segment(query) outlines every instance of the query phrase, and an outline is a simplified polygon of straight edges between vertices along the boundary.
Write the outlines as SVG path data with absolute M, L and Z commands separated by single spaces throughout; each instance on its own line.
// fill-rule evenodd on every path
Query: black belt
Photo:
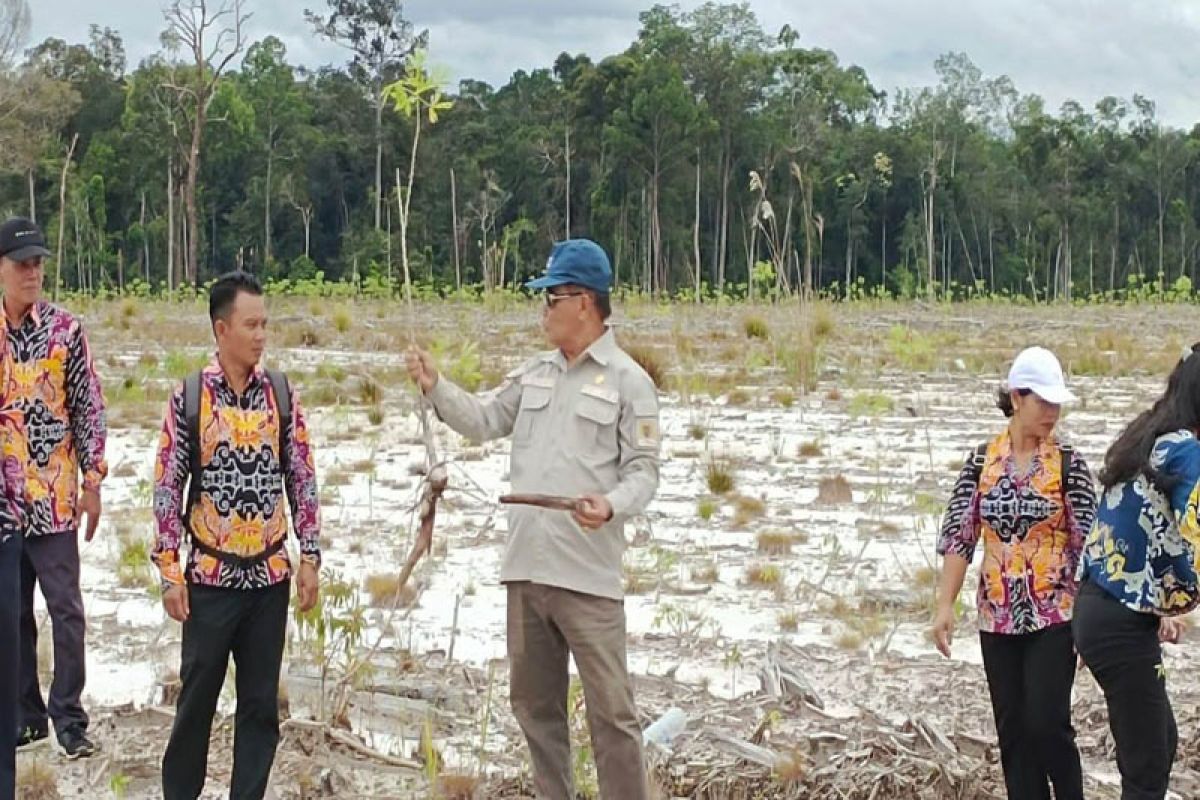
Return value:
M 279 552 L 284 548 L 286 536 L 281 537 L 262 551 L 256 554 L 248 556 L 239 555 L 220 550 L 203 542 L 197 537 L 193 535 L 191 539 L 192 547 L 204 554 L 227 564 L 241 568 L 250 568 L 260 564 Z

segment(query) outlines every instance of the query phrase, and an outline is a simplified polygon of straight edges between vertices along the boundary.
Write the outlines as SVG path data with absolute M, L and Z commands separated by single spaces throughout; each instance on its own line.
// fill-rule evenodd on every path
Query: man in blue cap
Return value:
M 618 345 L 606 321 L 610 315 L 611 268 L 605 252 L 591 240 L 573 239 L 555 244 L 544 276 L 526 285 L 546 292 L 541 326 L 554 349 L 534 357 L 509 373 L 501 387 L 478 398 L 440 377 L 429 353 L 414 348 L 406 356 L 408 371 L 446 424 L 474 442 L 512 435 L 510 477 L 513 493 L 547 493 L 577 498 L 573 512 L 526 506 L 511 506 L 501 578 L 508 591 L 507 631 L 511 704 L 531 749 L 537 793 L 550 800 L 574 799 L 568 723 L 568 655 L 573 656 L 582 682 L 601 795 L 606 800 L 645 800 L 647 793 L 640 728 L 627 666 L 622 564 L 625 520 L 645 509 L 658 488 L 660 442 L 657 393 L 651 378 Z

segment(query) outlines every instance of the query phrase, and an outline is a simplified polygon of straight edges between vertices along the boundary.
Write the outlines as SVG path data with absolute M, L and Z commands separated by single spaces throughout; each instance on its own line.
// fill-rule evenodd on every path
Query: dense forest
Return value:
M 87 42 L 27 41 L 30 10 L 25 0 L 0 0 L 0 210 L 38 218 L 58 256 L 49 268 L 62 286 L 83 291 L 188 286 L 236 265 L 277 281 L 323 278 L 396 288 L 405 276 L 439 290 L 512 286 L 541 270 L 550 242 L 570 235 L 594 237 L 610 251 L 621 285 L 676 297 L 817 292 L 832 296 L 997 293 L 1047 300 L 1153 286 L 1189 292 L 1200 258 L 1200 124 L 1189 131 L 1163 125 L 1149 97 L 1106 97 L 1090 108 L 1072 101 L 1050 110 L 1037 94 L 1023 94 L 1006 76 L 986 77 L 962 52 L 936 60 L 937 85 L 884 91 L 864 70 L 802 40 L 803 20 L 774 33 L 763 29 L 748 4 L 652 7 L 640 15 L 640 32 L 622 53 L 597 60 L 579 52 L 514 73 L 503 87 L 469 79 L 445 86 L 424 56 L 429 36 L 396 0 L 311 0 L 303 14 L 314 35 L 345 45 L 347 62 L 314 70 L 292 64 L 279 38 L 249 41 L 243 24 L 254 0 L 174 0 L 163 12 L 162 50 L 131 68 L 118 30 L 94 26 Z

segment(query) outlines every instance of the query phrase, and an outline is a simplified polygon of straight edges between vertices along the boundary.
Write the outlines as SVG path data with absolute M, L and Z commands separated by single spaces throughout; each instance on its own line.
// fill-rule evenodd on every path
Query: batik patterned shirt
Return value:
M 1080 572 L 1134 611 L 1166 615 L 1186 613 L 1200 604 L 1200 523 L 1197 516 L 1200 505 L 1200 444 L 1192 431 L 1183 430 L 1159 436 L 1150 456 L 1150 467 L 1164 479 L 1170 490 L 1163 493 L 1141 472 L 1132 480 L 1116 484 L 1103 492 L 1095 526 L 1087 540 Z
M 105 456 L 106 434 L 105 401 L 85 333 L 79 320 L 68 312 L 45 301 L 38 301 L 16 327 L 5 320 L 8 347 L 12 350 L 14 403 L 22 410 L 29 447 L 26 481 L 28 507 L 27 536 L 51 535 L 74 531 L 81 470 L 84 489 L 98 489 L 108 471 Z
M 1095 494 L 1088 466 L 1074 449 L 1061 449 L 1052 437 L 1044 440 L 1034 454 L 1026 474 L 1020 474 L 1016 465 L 1008 432 L 989 442 L 984 453 L 971 452 L 956 484 L 941 529 L 936 552 L 942 555 L 956 554 L 970 561 L 981 538 L 984 552 L 977 598 L 980 631 L 1010 635 L 1028 633 L 1071 620 L 1078 585 L 1075 576 L 1084 540 L 1095 516 Z M 1064 456 L 1069 454 L 1072 463 L 1064 470 Z
M 29 445 L 25 434 L 22 410 L 15 402 L 14 372 L 11 351 L 6 338 L 0 341 L 0 544 L 14 535 L 22 535 L 27 521 L 26 475 L 29 456 Z
M 178 387 L 169 401 L 161 433 L 156 464 L 154 509 L 158 535 L 152 556 L 165 584 L 191 583 L 224 588 L 253 589 L 274 585 L 290 577 L 291 566 L 286 547 L 254 563 L 219 559 L 193 546 L 182 565 L 178 554 L 187 532 L 208 548 L 242 558 L 258 557 L 286 538 L 288 525 L 285 498 L 289 501 L 302 560 L 319 566 L 319 506 L 313 456 L 303 413 L 291 388 L 291 425 L 287 475 L 281 466 L 279 409 L 269 379 L 261 367 L 254 368 L 242 395 L 234 391 L 215 358 L 201 373 L 199 416 L 200 470 L 199 498 L 193 509 L 186 508 L 193 445 L 187 433 L 183 386 Z

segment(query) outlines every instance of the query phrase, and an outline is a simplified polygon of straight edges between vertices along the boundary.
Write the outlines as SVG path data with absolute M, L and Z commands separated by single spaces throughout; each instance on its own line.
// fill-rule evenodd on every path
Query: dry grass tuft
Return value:
M 849 481 L 841 474 L 835 476 L 821 478 L 818 485 L 818 492 L 817 503 L 832 505 L 848 504 L 853 502 L 852 488 Z
M 368 593 L 370 605 L 377 607 L 389 607 L 394 604 L 400 607 L 406 607 L 412 604 L 416 598 L 416 592 L 410 584 L 400 585 L 398 574 L 386 573 L 368 575 L 364 582 L 364 590 Z
M 778 585 L 782 579 L 782 573 L 778 567 L 770 564 L 755 563 L 748 566 L 746 570 L 746 578 L 747 582 L 754 586 L 765 587 L 773 587 Z

